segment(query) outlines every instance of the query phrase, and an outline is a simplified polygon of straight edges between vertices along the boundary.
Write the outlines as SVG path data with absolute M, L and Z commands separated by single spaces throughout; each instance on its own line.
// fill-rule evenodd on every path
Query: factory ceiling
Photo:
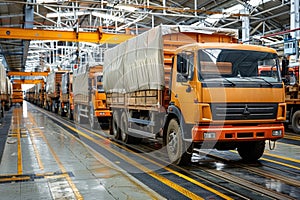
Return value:
M 174 25 L 187 25 L 229 28 L 239 29 L 240 35 L 242 31 L 242 22 L 245 18 L 249 18 L 250 30 L 250 41 L 261 44 L 282 43 L 284 34 L 277 34 L 290 29 L 290 6 L 291 2 L 288 0 L 253 0 L 249 1 L 243 0 L 209 0 L 195 1 L 187 0 L 178 2 L 173 0 L 137 0 L 133 1 L 129 0 L 99 0 L 95 1 L 91 0 L 78 1 L 72 0 L 11 0 L 9 1 L 0 1 L 0 28 L 22 28 L 38 30 L 61 30 L 78 32 L 82 31 L 87 32 L 93 32 L 101 30 L 106 33 L 112 33 L 123 34 L 127 33 L 134 34 L 138 34 L 150 28 L 161 24 Z M 73 65 L 78 58 L 78 54 L 82 54 L 86 62 L 90 58 L 97 62 L 95 58 L 101 56 L 103 49 L 108 48 L 110 44 L 100 44 L 52 41 L 44 40 L 38 41 L 33 39 L 12 39 L 2 38 L 0 41 L 0 57 L 6 66 L 8 71 L 42 71 L 46 68 L 52 65 L 58 66 Z

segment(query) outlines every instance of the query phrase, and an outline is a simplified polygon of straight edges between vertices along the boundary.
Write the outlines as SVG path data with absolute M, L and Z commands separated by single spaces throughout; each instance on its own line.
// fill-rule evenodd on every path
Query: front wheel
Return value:
M 244 161 L 249 162 L 254 162 L 256 161 L 263 155 L 265 147 L 265 141 L 255 141 L 253 142 L 246 142 L 240 143 L 239 148 L 238 146 L 237 150 L 239 154 L 242 158 Z
M 292 117 L 292 128 L 295 133 L 299 134 L 300 132 L 300 110 L 299 110 L 295 112 Z
M 191 162 L 191 156 L 192 154 L 186 152 L 186 150 L 184 142 L 182 138 L 182 131 L 178 121 L 175 119 L 171 119 L 168 125 L 166 136 L 166 145 L 167 153 L 171 163 L 173 163 L 179 165 L 183 165 L 187 164 Z

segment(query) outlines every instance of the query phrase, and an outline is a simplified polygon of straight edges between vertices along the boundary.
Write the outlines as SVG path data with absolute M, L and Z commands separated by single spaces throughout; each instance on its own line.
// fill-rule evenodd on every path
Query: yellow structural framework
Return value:
M 34 40 L 55 40 L 59 41 L 80 42 L 103 43 L 118 44 L 131 38 L 135 35 L 125 34 L 119 34 L 105 33 L 100 31 L 100 29 L 94 32 L 84 32 L 66 31 L 52 30 L 30 29 L 16 28 L 0 27 L 0 39 L 11 39 Z
M 15 79 L 14 78 L 13 83 L 26 84 L 35 84 L 44 83 L 44 80 L 42 79 L 37 79 L 33 80 L 27 79 L 25 80 Z
M 11 71 L 7 72 L 7 75 L 10 76 L 48 76 L 48 73 L 50 72 L 22 72 Z

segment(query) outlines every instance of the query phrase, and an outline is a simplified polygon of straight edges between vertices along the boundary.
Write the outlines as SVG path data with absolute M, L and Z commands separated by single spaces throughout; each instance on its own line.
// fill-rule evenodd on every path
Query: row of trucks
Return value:
M 285 88 L 281 77 L 279 59 L 275 50 L 267 47 L 239 44 L 236 30 L 193 27 L 187 26 L 165 26 L 161 25 L 141 34 L 105 51 L 103 66 L 85 66 L 73 71 L 52 71 L 47 78 L 45 90 L 39 90 L 45 92 L 43 107 L 69 117 L 80 123 L 87 119 L 93 128 L 99 128 L 98 122 L 107 122 L 113 138 L 128 143 L 140 143 L 143 138 L 157 139 L 161 141 L 171 163 L 180 164 L 189 163 L 194 150 L 201 148 L 206 149 L 231 150 L 236 149 L 241 157 L 247 161 L 255 161 L 263 155 L 266 141 L 272 143 L 284 136 L 284 124 L 286 117 Z M 272 73 L 259 73 L 260 69 L 266 67 L 271 67 Z
M 6 70 L 2 64 L 0 64 L 0 119 L 4 117 L 4 115 L 5 111 L 9 110 L 12 104 L 13 92 L 13 88 L 12 84 L 10 80 L 6 75 Z
M 0 119 L 4 117 L 5 110 L 6 111 L 8 111 L 12 105 L 17 104 L 18 104 L 22 105 L 23 101 L 23 94 L 22 87 L 21 83 L 13 83 L 7 75 L 5 67 L 1 64 L 0 65 Z
M 99 125 L 100 121 L 103 126 L 108 126 L 109 120 L 111 117 L 111 113 L 106 104 L 106 96 L 103 89 L 102 82 L 103 72 L 102 74 L 103 66 L 101 65 L 97 65 L 93 66 L 87 66 L 74 71 L 66 70 L 59 70 L 50 72 L 46 78 L 46 81 L 35 85 L 26 91 L 26 100 L 37 105 L 62 116 L 65 116 L 71 120 L 73 119 L 78 123 L 82 123 L 89 122 L 93 129 L 101 127 Z

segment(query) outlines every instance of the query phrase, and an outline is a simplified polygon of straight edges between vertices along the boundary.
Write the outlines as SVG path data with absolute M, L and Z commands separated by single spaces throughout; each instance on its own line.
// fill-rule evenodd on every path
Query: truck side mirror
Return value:
M 187 77 L 180 73 L 178 73 L 177 76 L 177 82 L 187 82 Z

